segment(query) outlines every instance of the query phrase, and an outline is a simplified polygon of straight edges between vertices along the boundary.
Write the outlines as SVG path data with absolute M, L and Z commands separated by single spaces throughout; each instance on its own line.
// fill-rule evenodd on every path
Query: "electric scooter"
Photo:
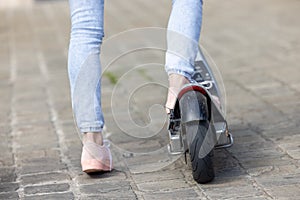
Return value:
M 225 118 L 225 113 L 224 105 L 221 104 L 221 95 L 218 84 L 211 69 L 200 48 L 199 49 L 198 57 L 201 58 L 195 61 L 195 72 L 193 78 L 194 82 L 186 85 L 182 88 L 177 97 L 177 100 L 174 109 L 171 110 L 170 114 L 168 130 L 169 133 L 170 143 L 168 147 L 169 153 L 174 155 L 184 153 L 186 159 L 186 153 L 189 152 L 193 173 L 194 180 L 199 183 L 206 183 L 211 181 L 214 179 L 215 175 L 212 158 L 214 149 L 230 147 L 233 143 L 233 138 L 228 129 L 227 122 Z

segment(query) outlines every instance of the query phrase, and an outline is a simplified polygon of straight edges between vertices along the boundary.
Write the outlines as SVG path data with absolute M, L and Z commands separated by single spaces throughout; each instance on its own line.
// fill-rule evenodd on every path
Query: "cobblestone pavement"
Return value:
M 169 164 L 170 158 L 162 153 L 154 153 L 147 157 L 139 156 L 135 157 L 117 148 L 128 149 L 137 152 L 151 152 L 167 143 L 167 138 L 164 133 L 147 140 L 133 140 L 123 135 L 119 126 L 115 126 L 110 106 L 110 97 L 114 84 L 132 63 L 138 64 L 149 63 L 155 58 L 163 62 L 162 53 L 143 51 L 119 60 L 103 78 L 103 104 L 107 125 L 107 135 L 113 143 L 113 149 L 116 170 L 111 173 L 97 174 L 89 176 L 81 172 L 80 165 L 81 143 L 74 126 L 72 117 L 66 68 L 69 31 L 70 27 L 67 1 L 38 1 L 32 5 L 6 8 L 2 2 L 0 13 L 0 139 L 0 199 L 186 199 L 299 199 L 300 193 L 300 113 L 300 37 L 300 0 L 281 1 L 277 0 L 223 1 L 212 0 L 205 2 L 203 27 L 201 39 L 203 44 L 219 66 L 225 83 L 227 99 L 227 116 L 231 131 L 235 138 L 235 144 L 231 148 L 215 151 L 216 178 L 212 183 L 200 185 L 193 181 L 190 166 L 185 164 L 182 157 Z M 106 2 L 105 25 L 107 38 L 127 29 L 151 26 L 166 27 L 171 1 L 121 1 L 111 0 Z M 142 70 L 128 78 L 127 85 L 122 82 L 121 95 L 115 97 L 117 105 L 122 105 L 122 95 L 126 93 L 126 87 L 141 83 L 145 80 L 165 83 L 166 77 L 161 68 Z M 135 99 L 132 109 L 136 110 L 132 116 L 137 123 L 147 123 L 147 116 L 140 105 L 163 102 L 166 90 L 162 88 L 146 96 L 142 92 Z M 125 47 L 121 40 L 118 46 L 103 46 L 104 59 Z M 160 111 L 153 110 L 153 116 L 158 116 L 153 128 L 161 125 Z M 136 133 L 133 127 L 132 132 L 140 135 L 151 133 L 148 129 L 141 133 Z M 116 110 L 117 116 L 122 116 L 126 110 Z M 158 168 L 155 173 L 150 170 Z M 123 103 L 124 109 L 129 106 Z

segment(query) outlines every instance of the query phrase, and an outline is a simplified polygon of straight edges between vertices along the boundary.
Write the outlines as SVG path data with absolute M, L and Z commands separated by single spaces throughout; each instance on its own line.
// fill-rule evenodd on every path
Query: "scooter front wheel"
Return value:
M 181 128 L 185 149 L 188 149 L 190 154 L 193 172 L 193 178 L 199 183 L 206 183 L 212 181 L 215 175 L 212 161 L 215 138 L 210 128 L 210 100 L 201 92 L 205 92 L 205 90 L 197 85 L 192 85 L 182 89 L 179 95 L 179 102 L 181 121 Z

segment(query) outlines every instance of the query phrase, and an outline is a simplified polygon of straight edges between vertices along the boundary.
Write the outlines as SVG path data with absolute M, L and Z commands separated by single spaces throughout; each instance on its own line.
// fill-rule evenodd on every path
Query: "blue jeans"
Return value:
M 104 120 L 101 107 L 101 75 L 100 48 L 104 34 L 103 26 L 104 0 L 69 0 L 72 27 L 71 31 L 68 61 L 68 70 L 71 90 L 72 106 L 77 125 L 79 129 L 82 133 L 87 132 L 101 132 L 104 125 Z M 167 36 L 168 48 L 166 54 L 166 58 L 165 69 L 168 74 L 175 73 L 180 74 L 191 80 L 194 70 L 194 61 L 197 54 L 202 18 L 202 0 L 173 0 L 172 7 L 172 11 L 169 19 Z

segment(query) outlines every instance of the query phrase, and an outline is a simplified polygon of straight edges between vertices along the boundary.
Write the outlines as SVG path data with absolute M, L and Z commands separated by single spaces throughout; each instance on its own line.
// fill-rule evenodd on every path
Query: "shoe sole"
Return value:
M 82 161 L 81 166 L 82 164 L 82 171 L 86 173 L 100 172 L 107 171 L 111 171 L 112 169 L 113 168 L 108 165 L 106 165 L 97 160 L 85 160 L 87 161 Z

